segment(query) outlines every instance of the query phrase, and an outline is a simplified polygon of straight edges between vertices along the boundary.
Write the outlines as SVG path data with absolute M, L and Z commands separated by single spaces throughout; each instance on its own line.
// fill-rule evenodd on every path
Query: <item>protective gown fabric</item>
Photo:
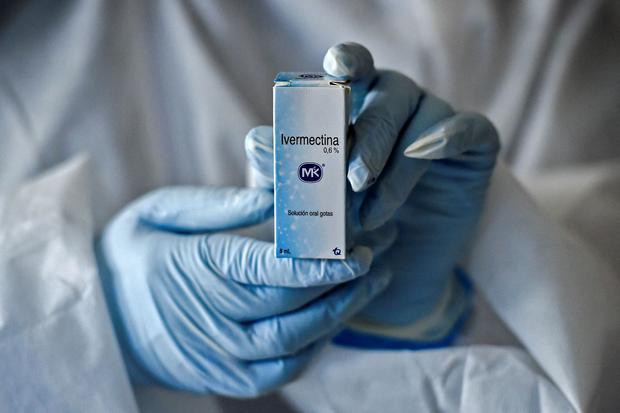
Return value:
M 617 391 L 620 379 L 610 366 L 618 366 L 620 356 L 617 350 L 620 336 L 620 296 L 620 281 L 611 266 L 586 244 L 561 227 L 551 223 L 549 217 L 539 211 L 508 170 L 502 166 L 496 172 L 480 231 L 467 265 L 476 282 L 498 314 L 573 404 L 594 411 L 612 411 L 620 405 L 620 395 Z M 511 228 L 509 240 L 499 227 Z
M 264 2 L 80 2 L 29 1 L 3 4 L 0 24 L 0 188 L 3 213 L 17 211 L 1 223 L 0 326 L 1 411 L 131 411 L 136 409 L 105 312 L 87 248 L 93 232 L 68 213 L 46 214 L 53 209 L 48 203 L 34 214 L 25 215 L 38 199 L 54 199 L 60 210 L 87 215 L 88 206 L 79 202 L 85 170 L 77 167 L 61 179 L 46 180 L 24 199 L 16 196 L 38 175 L 84 151 L 91 156 L 92 180 L 83 185 L 91 189 L 95 232 L 128 201 L 160 185 L 244 184 L 243 137 L 253 125 L 270 123 L 272 74 L 282 70 L 320 69 L 323 53 L 333 44 L 349 39 L 367 45 L 380 65 L 401 71 L 458 108 L 481 111 L 497 125 L 504 145 L 504 157 L 549 214 L 568 226 L 564 229 L 536 210 L 511 177 L 494 181 L 480 236 L 466 266 L 476 285 L 527 351 L 476 349 L 481 362 L 494 360 L 484 374 L 532 357 L 519 368 L 528 378 L 497 388 L 489 384 L 476 400 L 496 403 L 491 410 L 520 411 L 521 404 L 503 405 L 500 391 L 530 394 L 549 380 L 576 411 L 613 411 L 618 386 L 618 269 L 606 263 L 616 259 L 620 241 L 614 226 L 619 220 L 617 172 L 620 94 L 617 78 L 620 56 L 610 38 L 617 34 L 618 7 L 616 1 L 532 1 L 492 3 L 472 0 L 449 5 L 431 0 L 413 3 L 299 2 Z M 481 373 L 466 369 L 458 386 L 415 387 L 414 383 L 437 383 L 434 369 L 401 369 L 399 374 L 381 376 L 394 396 L 410 391 L 427 400 L 419 410 L 433 411 L 431 397 L 456 400 Z M 143 410 L 202 409 L 248 411 L 251 405 L 153 388 L 139 388 L 135 394 Z M 367 370 L 356 387 L 341 388 L 325 411 L 339 411 L 339 400 L 349 400 L 354 411 L 365 390 L 375 384 L 376 362 L 397 364 L 405 356 L 433 365 L 435 351 L 355 353 Z M 329 358 L 330 369 L 350 378 L 346 357 Z M 565 411 L 562 399 L 548 396 L 539 411 Z M 284 411 L 303 409 L 286 396 L 273 403 Z M 467 352 L 448 348 L 441 353 L 465 361 Z M 7 249 L 8 243 L 33 250 Z M 532 367 L 532 359 L 542 368 L 544 375 Z
M 319 411 L 326 412 L 400 412 L 404 411 L 445 412 L 482 412 L 491 411 L 514 412 L 574 412 L 573 408 L 557 388 L 548 381 L 526 353 L 519 349 L 488 346 L 472 346 L 428 351 L 422 356 L 416 352 L 406 352 L 397 357 L 387 352 L 376 352 L 346 351 L 339 348 L 329 348 L 316 364 L 312 366 L 301 381 L 289 385 L 285 390 L 288 402 L 300 411 L 307 412 Z M 407 382 L 407 386 L 392 387 L 395 376 Z M 368 380 L 369 365 L 373 366 L 373 381 Z M 519 388 L 519 392 L 506 392 L 510 387 Z M 347 366 L 348 374 L 344 375 L 341 370 L 343 365 Z M 310 385 L 313 389 L 312 394 L 306 390 Z
M 86 159 L 80 157 L 49 172 L 33 181 L 25 182 L 17 192 L 0 199 L 0 376 L 0 410 L 10 412 L 69 411 L 137 411 L 134 399 L 108 315 L 90 245 L 92 241 L 92 221 L 88 193 L 88 177 Z

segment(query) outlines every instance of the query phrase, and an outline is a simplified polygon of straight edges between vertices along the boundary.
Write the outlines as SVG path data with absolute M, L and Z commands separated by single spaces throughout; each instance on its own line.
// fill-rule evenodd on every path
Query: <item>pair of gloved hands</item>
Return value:
M 360 45 L 350 43 L 333 46 L 325 56 L 324 68 L 331 75 L 352 80 L 355 141 L 349 158 L 348 177 L 351 188 L 351 222 L 355 244 L 345 260 L 275 259 L 273 244 L 225 232 L 263 222 L 273 216 L 271 127 L 255 127 L 246 138 L 247 155 L 264 188 L 166 188 L 146 195 L 122 210 L 106 228 L 97 247 L 103 285 L 121 345 L 134 373 L 180 389 L 237 396 L 251 396 L 266 392 L 294 378 L 308 362 L 317 349 L 342 329 L 345 322 L 355 315 L 368 322 L 381 325 L 410 325 L 432 313 L 450 281 L 452 270 L 479 217 L 499 146 L 497 133 L 488 120 L 477 114 L 455 114 L 448 104 L 427 93 L 406 76 L 392 71 L 375 71 L 370 53 Z

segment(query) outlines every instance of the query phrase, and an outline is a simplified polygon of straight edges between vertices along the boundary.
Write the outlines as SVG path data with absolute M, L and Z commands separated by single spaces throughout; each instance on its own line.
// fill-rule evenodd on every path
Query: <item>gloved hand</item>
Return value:
M 235 396 L 255 396 L 290 380 L 303 368 L 319 345 L 340 330 L 343 323 L 388 284 L 389 271 L 376 272 L 371 276 L 361 276 L 369 271 L 374 253 L 383 251 L 396 238 L 393 231 L 380 235 L 370 247 L 356 246 L 345 260 L 308 260 L 274 259 L 273 244 L 221 231 L 257 224 L 273 216 L 273 195 L 267 191 L 257 189 L 180 187 L 159 190 L 138 199 L 118 214 L 104 231 L 97 248 L 102 281 L 114 323 L 126 358 L 150 379 L 179 389 Z
M 392 222 L 399 226 L 398 239 L 378 261 L 377 266 L 391 269 L 394 278 L 390 284 L 356 319 L 355 326 L 363 330 L 378 332 L 388 336 L 418 340 L 423 344 L 443 343 L 470 307 L 471 290 L 462 279 L 455 280 L 455 265 L 471 237 L 481 213 L 490 178 L 499 148 L 498 134 L 492 124 L 481 115 L 473 113 L 455 113 L 449 104 L 424 91 L 410 79 L 398 72 L 374 69 L 372 55 L 362 46 L 351 42 L 332 47 L 325 56 L 324 69 L 337 78 L 352 80 L 354 141 L 348 163 L 348 179 L 352 192 L 350 196 L 353 238 L 360 239 L 367 232 Z M 264 126 L 253 129 L 246 138 L 246 152 L 255 174 L 264 187 L 273 186 L 272 129 Z

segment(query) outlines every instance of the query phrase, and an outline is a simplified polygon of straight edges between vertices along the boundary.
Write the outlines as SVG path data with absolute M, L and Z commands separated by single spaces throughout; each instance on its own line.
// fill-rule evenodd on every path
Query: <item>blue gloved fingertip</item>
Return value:
M 246 151 L 251 152 L 258 149 L 269 153 L 273 153 L 273 148 L 272 141 L 273 137 L 272 132 L 272 126 L 261 125 L 253 128 L 247 133 L 245 141 L 245 145 Z
M 326 72 L 332 76 L 344 79 L 357 80 L 370 75 L 374 70 L 374 64 L 372 56 L 368 49 L 360 44 L 352 42 L 345 42 L 333 46 L 326 52 L 323 63 L 323 67 Z
M 356 157 L 350 162 L 348 169 L 347 177 L 350 183 L 352 188 L 355 192 L 359 192 L 365 190 L 375 179 L 370 170 L 361 157 Z
M 442 128 L 434 130 L 416 140 L 404 150 L 404 156 L 411 158 L 430 159 L 434 159 L 441 156 L 440 154 L 444 152 L 445 147 L 449 144 L 449 139 L 447 138 L 444 130 Z

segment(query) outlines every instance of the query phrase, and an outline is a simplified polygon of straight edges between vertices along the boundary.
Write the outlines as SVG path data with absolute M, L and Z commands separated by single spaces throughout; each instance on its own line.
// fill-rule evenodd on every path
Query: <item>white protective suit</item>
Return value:
M 0 5 L 0 411 L 225 411 L 487 411 L 613 411 L 620 403 L 620 120 L 620 53 L 616 50 L 620 34 L 620 7 L 614 1 L 435 1 L 404 2 L 346 1 L 139 1 L 92 1 L 26 1 Z M 124 369 L 98 281 L 90 242 L 111 216 L 133 198 L 158 186 L 178 184 L 243 185 L 245 181 L 244 136 L 253 125 L 271 123 L 271 81 L 276 71 L 319 70 L 325 49 L 348 39 L 368 46 L 378 65 L 399 70 L 459 108 L 484 112 L 498 126 L 503 142 L 503 156 L 512 172 L 501 164 L 494 178 L 483 221 L 466 263 L 481 295 L 474 319 L 458 347 L 432 351 L 360 351 L 329 346 L 302 377 L 276 394 L 248 402 L 193 395 L 153 387 L 131 388 Z M 542 208 L 542 213 L 512 175 L 516 174 Z

